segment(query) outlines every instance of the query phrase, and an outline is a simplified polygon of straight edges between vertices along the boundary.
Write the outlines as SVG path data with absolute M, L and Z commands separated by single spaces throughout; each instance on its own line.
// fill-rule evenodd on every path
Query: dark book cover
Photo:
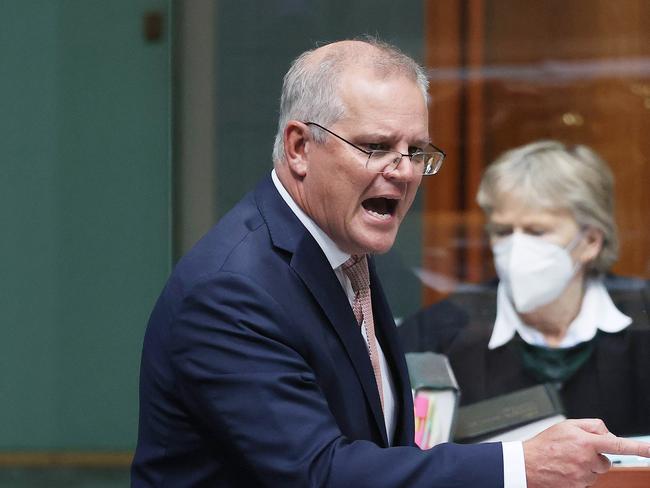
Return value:
M 448 359 L 445 355 L 431 352 L 412 352 L 406 354 L 406 358 L 409 374 L 412 389 L 417 390 L 425 388 L 435 390 L 445 390 L 450 389 L 459 392 L 459 387 Z
M 550 384 L 542 384 L 460 407 L 458 411 L 454 440 L 458 442 L 478 442 L 519 427 L 552 417 L 563 416 L 564 410 L 555 387 Z

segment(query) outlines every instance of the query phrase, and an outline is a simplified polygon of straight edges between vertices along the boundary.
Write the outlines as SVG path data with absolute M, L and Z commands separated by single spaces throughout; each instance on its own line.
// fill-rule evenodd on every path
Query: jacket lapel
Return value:
M 314 297 L 331 323 L 345 348 L 362 386 L 366 397 L 371 407 L 374 417 L 385 443 L 387 443 L 384 420 L 376 384 L 365 341 L 360 333 L 357 322 L 348 300 L 339 282 L 317 243 L 308 234 L 294 254 L 291 264 Z
M 293 254 L 290 264 L 317 302 L 339 337 L 348 355 L 361 384 L 367 400 L 371 408 L 375 422 L 386 446 L 387 442 L 386 429 L 377 388 L 366 346 L 347 298 L 335 274 L 320 247 L 287 205 L 278 193 L 270 177 L 262 181 L 256 191 L 256 200 L 261 213 L 269 229 L 274 245 Z

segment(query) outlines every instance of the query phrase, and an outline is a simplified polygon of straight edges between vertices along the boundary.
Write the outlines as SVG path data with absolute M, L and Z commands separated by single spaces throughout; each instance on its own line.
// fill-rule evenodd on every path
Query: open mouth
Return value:
M 370 213 L 378 217 L 378 218 L 387 219 L 394 215 L 399 200 L 380 197 L 378 198 L 370 198 L 362 202 L 362 206 Z

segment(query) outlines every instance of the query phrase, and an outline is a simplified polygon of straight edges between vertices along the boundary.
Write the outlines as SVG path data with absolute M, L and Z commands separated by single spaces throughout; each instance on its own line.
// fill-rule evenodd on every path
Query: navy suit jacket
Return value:
M 139 438 L 132 469 L 132 487 L 330 486 L 335 487 L 501 487 L 504 481 L 501 444 L 466 446 L 445 444 L 424 452 L 414 446 L 413 408 L 406 365 L 388 305 L 371 262 L 371 289 L 376 331 L 394 380 L 396 395 L 396 432 L 390 449 L 368 352 L 347 298 L 320 247 L 282 199 L 268 176 L 220 221 L 177 265 L 152 312 L 145 336 L 141 366 Z

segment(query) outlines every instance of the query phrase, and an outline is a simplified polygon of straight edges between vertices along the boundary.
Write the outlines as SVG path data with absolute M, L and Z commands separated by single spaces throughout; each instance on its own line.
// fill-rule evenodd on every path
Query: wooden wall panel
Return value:
M 505 149 L 543 137 L 590 145 L 610 163 L 616 179 L 617 221 L 620 229 L 621 253 L 614 270 L 619 273 L 650 277 L 650 231 L 645 229 L 646 215 L 650 210 L 650 196 L 644 188 L 650 174 L 650 140 L 647 136 L 650 126 L 650 3 L 639 0 L 607 1 L 579 0 L 565 1 L 553 0 L 527 8 L 530 2 L 500 0 L 487 2 L 484 55 L 486 64 L 485 91 L 486 106 L 481 108 L 485 116 L 486 145 L 484 154 L 487 163 Z
M 457 227 L 449 215 L 460 207 L 461 199 L 461 147 L 463 92 L 462 82 L 457 75 L 457 69 L 462 63 L 461 0 L 451 0 L 444 2 L 433 0 L 426 0 L 425 5 L 425 15 L 428 25 L 435 25 L 436 28 L 425 29 L 426 41 L 426 66 L 432 69 L 430 73 L 432 98 L 430 103 L 429 118 L 430 131 L 434 143 L 446 151 L 447 157 L 442 170 L 437 175 L 424 178 L 422 185 L 425 213 L 423 221 L 423 268 L 444 277 L 454 276 L 458 259 L 456 247 L 448 244 L 456 239 Z M 429 303 L 444 296 L 444 290 L 437 290 L 424 286 L 423 291 L 423 302 Z
M 650 207 L 650 193 L 644 189 L 650 175 L 650 34 L 650 2 L 639 0 L 608 1 L 602 0 L 583 0 L 538 2 L 531 0 L 477 0 L 465 2 L 427 2 L 427 16 L 430 25 L 434 15 L 447 15 L 456 29 L 438 31 L 427 38 L 427 64 L 434 76 L 431 92 L 434 101 L 454 87 L 454 96 L 438 106 L 431 119 L 433 131 L 445 123 L 454 122 L 443 133 L 445 137 L 441 144 L 452 149 L 448 163 L 440 175 L 447 191 L 439 198 L 426 198 L 424 247 L 435 241 L 439 254 L 449 256 L 441 272 L 454 279 L 474 282 L 483 280 L 493 273 L 474 198 L 483 168 L 502 151 L 540 138 L 556 138 L 567 142 L 589 144 L 610 162 L 616 179 L 617 217 L 621 240 L 621 256 L 614 270 L 619 273 L 650 277 L 650 232 L 645 225 Z M 444 83 L 434 80 L 442 59 L 451 66 Z M 428 182 L 427 194 L 436 190 L 438 179 Z M 435 299 L 435 293 L 424 292 L 425 304 Z M 440 46 L 445 46 L 453 56 L 443 57 Z M 436 215 L 442 211 L 445 216 L 442 223 Z M 458 190 L 457 199 L 447 193 Z M 435 264 L 424 262 L 425 269 Z

